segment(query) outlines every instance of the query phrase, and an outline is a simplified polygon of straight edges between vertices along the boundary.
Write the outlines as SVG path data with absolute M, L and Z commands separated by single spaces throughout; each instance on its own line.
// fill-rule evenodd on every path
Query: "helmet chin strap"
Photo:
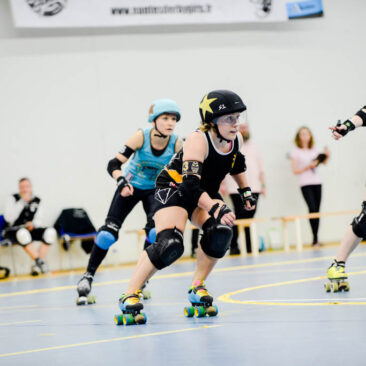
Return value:
M 225 142 L 231 143 L 232 141 L 223 137 L 219 131 L 219 129 L 217 123 L 214 123 L 214 128 L 216 132 L 217 136 L 220 140 L 219 139 L 220 144 L 222 141 L 227 141 Z
M 161 131 L 160 132 L 157 126 L 157 122 L 155 120 L 155 130 L 159 133 L 154 133 L 154 136 L 164 139 L 168 137 L 168 135 L 164 135 Z

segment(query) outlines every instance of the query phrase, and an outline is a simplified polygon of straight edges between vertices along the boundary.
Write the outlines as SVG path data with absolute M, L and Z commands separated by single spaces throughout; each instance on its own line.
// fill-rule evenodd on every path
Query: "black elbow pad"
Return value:
M 240 151 L 236 153 L 233 160 L 232 167 L 230 171 L 230 175 L 236 175 L 246 171 L 247 167 L 246 168 L 245 157 Z
M 363 108 L 359 110 L 356 114 L 358 116 L 362 119 L 363 123 L 363 127 L 364 125 L 366 128 L 366 113 L 362 110 L 365 109 L 366 109 L 366 106 L 363 107 Z
M 107 170 L 109 174 L 113 177 L 112 172 L 116 170 L 121 170 L 122 163 L 119 159 L 115 158 L 112 158 L 108 163 Z

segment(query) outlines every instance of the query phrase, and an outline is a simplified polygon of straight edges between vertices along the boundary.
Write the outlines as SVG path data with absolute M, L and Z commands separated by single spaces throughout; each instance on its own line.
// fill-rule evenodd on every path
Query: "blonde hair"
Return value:
M 304 126 L 303 126 L 299 128 L 295 136 L 294 141 L 295 145 L 300 148 L 304 148 L 303 147 L 301 144 L 300 138 L 300 134 L 301 130 L 305 129 L 309 132 L 310 136 L 310 140 L 307 147 L 310 148 L 312 148 L 314 144 L 314 139 L 312 133 L 308 127 Z
M 210 130 L 211 128 L 212 130 L 213 125 L 212 127 L 211 122 L 201 122 L 199 129 L 203 132 L 206 132 Z

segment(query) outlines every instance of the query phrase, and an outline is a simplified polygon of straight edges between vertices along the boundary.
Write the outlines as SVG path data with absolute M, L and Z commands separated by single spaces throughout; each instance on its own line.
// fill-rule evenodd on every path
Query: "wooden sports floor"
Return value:
M 157 274 L 151 281 L 149 287 L 153 298 L 144 302 L 147 321 L 146 325 L 115 326 L 114 315 L 119 313 L 117 302 L 133 270 L 132 266 L 101 270 L 96 276 L 93 292 L 98 296 L 97 304 L 81 307 L 75 305 L 76 292 L 75 285 L 81 273 L 56 274 L 38 278 L 19 278 L 0 282 L 0 365 L 172 365 L 231 365 L 269 366 L 366 365 L 366 246 L 362 244 L 352 256 L 347 266 L 351 288 L 350 292 L 326 293 L 324 289 L 325 272 L 336 252 L 337 247 L 329 247 L 316 250 L 306 250 L 301 253 L 264 253 L 257 257 L 226 257 L 219 263 L 207 282 L 207 287 L 214 297 L 219 310 L 218 317 L 184 318 L 183 309 L 187 304 L 187 292 L 195 265 L 194 260 L 183 260 Z

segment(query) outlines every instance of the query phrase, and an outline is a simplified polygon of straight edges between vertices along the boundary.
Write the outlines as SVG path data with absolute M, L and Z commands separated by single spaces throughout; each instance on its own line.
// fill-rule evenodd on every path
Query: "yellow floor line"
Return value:
M 319 276 L 310 278 L 287 281 L 280 282 L 245 288 L 224 294 L 218 297 L 218 300 L 223 302 L 239 304 L 255 305 L 286 306 L 318 306 L 341 305 L 366 305 L 366 302 L 361 301 L 359 302 L 350 302 L 334 301 L 330 300 L 329 302 L 296 302 L 295 303 L 296 299 L 292 300 L 295 302 L 271 302 L 258 300 L 236 300 L 232 299 L 232 296 L 242 293 L 258 290 L 266 288 L 276 287 L 301 283 L 313 281 L 317 281 L 327 279 L 327 276 Z M 366 274 L 366 270 L 363 271 L 347 273 L 351 276 L 357 275 Z
M 216 273 L 232 271 L 237 271 L 267 267 L 287 265 L 305 263 L 317 262 L 334 259 L 334 256 L 326 256 L 324 257 L 303 259 L 274 262 L 258 264 L 235 266 L 214 269 L 213 272 Z M 6 293 L 0 294 L 0 298 L 35 294 L 39 293 L 58 292 L 56 291 L 75 290 L 77 285 L 68 285 L 66 286 L 61 286 L 41 289 L 37 289 Z M 178 278 L 183 277 L 188 277 L 193 275 L 193 270 L 188 272 L 175 273 L 167 274 L 163 274 L 154 276 L 151 280 Z M 110 285 L 120 284 L 129 282 L 129 279 L 123 279 L 119 280 L 116 280 L 100 282 L 93 284 L 94 287 L 100 287 Z M 359 257 L 366 256 L 366 252 L 364 253 L 358 253 L 353 255 L 353 257 Z
M 68 270 L 52 271 L 50 274 L 37 276 L 26 275 L 10 276 L 9 278 L 1 280 L 0 287 L 2 283 L 12 282 L 16 282 L 34 280 L 38 280 L 48 278 L 63 277 L 70 276 L 70 272 L 71 273 L 76 275 L 85 273 L 85 268 L 77 268 Z M 98 269 L 98 273 L 102 272 L 115 271 L 123 269 L 134 268 L 136 264 L 136 262 L 117 265 L 108 265 L 102 266 Z M 272 250 L 270 249 L 264 252 L 260 253 L 260 257 L 268 256 L 288 254 L 297 252 L 296 247 L 292 246 L 290 249 L 290 252 L 286 252 L 282 249 L 276 250 Z M 324 249 L 325 248 L 339 246 L 339 242 L 333 242 L 329 243 L 325 243 L 322 247 L 314 249 L 311 245 L 304 246 L 303 251 L 305 252 Z M 197 258 L 185 257 L 176 262 L 180 264 L 195 262 Z M 238 257 L 240 259 L 241 255 L 235 255 L 233 256 L 226 256 L 220 260 L 222 261 L 227 260 Z M 254 256 L 250 253 L 246 254 L 246 258 L 251 258 Z M 362 242 L 358 245 L 366 245 L 366 242 Z
M 71 348 L 99 344 L 114 342 L 150 337 L 155 336 L 180 333 L 201 330 L 218 327 L 222 325 L 213 325 L 209 326 L 205 326 L 193 328 L 188 328 L 176 330 L 151 333 L 136 335 L 106 339 L 99 340 L 72 344 L 49 347 L 16 352 L 0 354 L 0 357 L 7 357 L 27 354 L 41 352 Z
M 12 322 L 4 323 L 0 323 L 0 327 L 1 326 L 17 325 L 20 324 L 35 323 L 42 322 L 42 320 L 27 320 L 29 321 L 24 321 Z

